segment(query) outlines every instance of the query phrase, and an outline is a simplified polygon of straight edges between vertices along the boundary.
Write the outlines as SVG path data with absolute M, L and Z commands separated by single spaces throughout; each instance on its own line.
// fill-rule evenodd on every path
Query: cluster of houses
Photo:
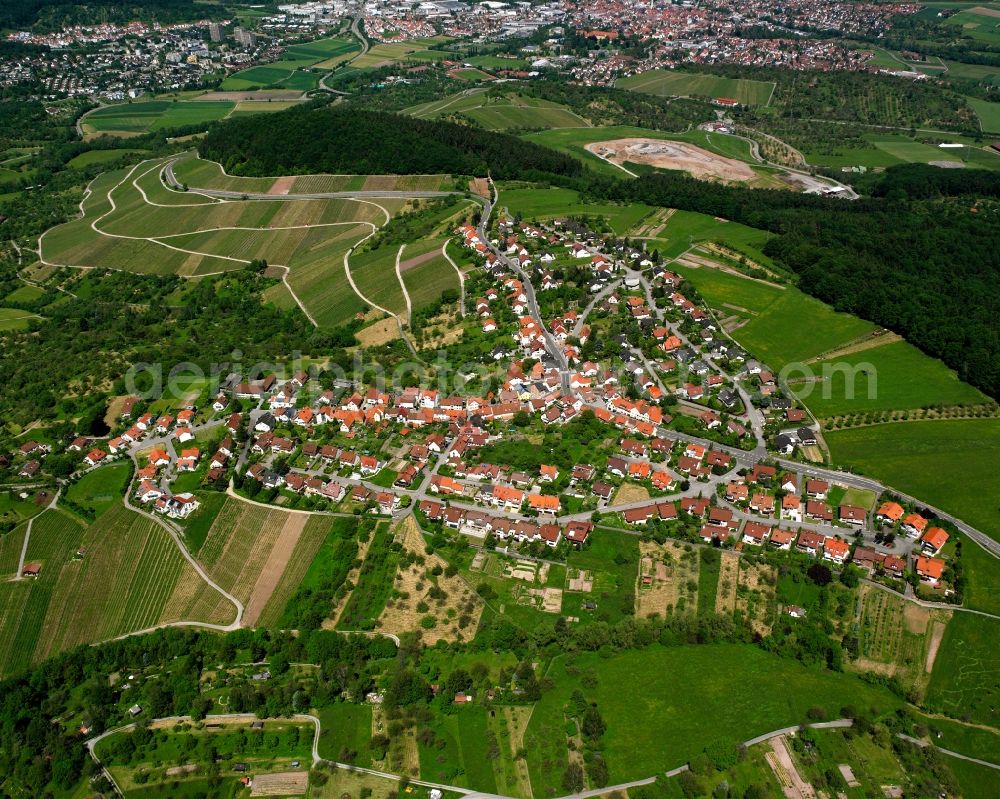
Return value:
M 593 524 L 586 521 L 572 521 L 562 525 L 552 522 L 540 522 L 495 515 L 482 511 L 447 505 L 430 500 L 423 500 L 417 508 L 430 521 L 440 523 L 449 528 L 463 531 L 480 536 L 491 535 L 496 538 L 521 543 L 544 542 L 547 546 L 555 548 L 563 539 L 578 547 L 584 545 L 593 529 Z

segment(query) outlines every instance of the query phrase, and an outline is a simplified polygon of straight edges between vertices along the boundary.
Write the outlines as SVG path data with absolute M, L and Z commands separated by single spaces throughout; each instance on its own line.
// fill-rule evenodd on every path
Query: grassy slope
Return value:
M 768 654 L 752 646 L 710 645 L 693 647 L 661 648 L 627 652 L 606 660 L 593 653 L 556 659 L 547 673 L 556 684 L 535 707 L 525 740 L 535 796 L 549 795 L 551 788 L 558 794 L 566 757 L 563 708 L 574 689 L 582 686 L 588 701 L 595 701 L 609 728 L 601 742 L 613 782 L 645 777 L 686 762 L 711 742 L 723 737 L 736 741 L 802 721 L 809 707 L 822 706 L 835 717 L 849 697 L 859 706 L 889 708 L 900 704 L 892 695 L 848 675 L 812 669 Z
M 957 612 L 946 629 L 937 658 L 926 698 L 926 704 L 933 709 L 951 716 L 986 724 L 996 724 L 995 709 L 1000 698 L 1000 686 L 995 678 L 1000 668 L 1000 655 L 995 644 L 1000 638 L 1000 621 Z
M 926 421 L 889 424 L 825 433 L 835 463 L 851 466 L 958 516 L 994 538 L 1000 539 L 1000 509 L 997 505 L 995 470 L 1000 453 L 1000 420 L 962 420 L 958 421 Z

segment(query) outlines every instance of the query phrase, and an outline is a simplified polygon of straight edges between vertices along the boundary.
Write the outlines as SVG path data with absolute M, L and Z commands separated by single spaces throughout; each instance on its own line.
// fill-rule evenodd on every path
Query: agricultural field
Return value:
M 236 104 L 231 101 L 201 101 L 196 99 L 170 100 L 165 99 L 132 102 L 99 108 L 86 115 L 82 124 L 85 134 L 95 135 L 108 133 L 113 134 L 139 134 L 176 127 L 212 122 L 224 118 L 234 109 Z
M 42 564 L 39 577 L 0 584 L 0 597 L 8 611 L 0 620 L 0 672 L 6 675 L 79 644 L 99 641 L 168 622 L 187 619 L 223 624 L 233 621 L 234 608 L 226 601 L 198 606 L 197 600 L 207 591 L 219 598 L 184 560 L 173 540 L 157 523 L 118 504 L 104 512 L 95 523 L 86 528 L 63 511 L 47 510 L 34 521 L 25 562 Z
M 929 708 L 959 719 L 993 725 L 996 721 L 995 709 L 1000 698 L 1000 688 L 995 677 L 1000 667 L 1000 656 L 995 645 L 1000 633 L 1000 621 L 965 613 L 955 613 L 945 632 L 927 693 L 926 704 Z
M 47 510 L 35 519 L 32 526 L 32 537 L 25 562 L 41 563 L 42 569 L 37 578 L 0 582 L 0 602 L 6 611 L 0 617 L 0 674 L 8 676 L 28 668 L 32 664 L 52 597 L 59 584 L 59 576 L 62 565 L 68 563 L 82 541 L 84 526 L 66 514 L 56 510 Z M 20 526 L 20 534 L 11 532 L 4 539 L 4 563 L 14 571 L 18 562 L 25 526 Z
M 228 497 L 218 513 L 199 552 L 199 559 L 217 583 L 245 604 L 244 624 L 254 626 L 266 610 L 268 618 L 278 618 L 298 583 L 294 574 L 285 579 L 285 571 L 291 566 L 301 579 L 329 529 L 330 518 L 272 508 Z M 272 603 L 272 597 L 277 591 L 278 596 Z
M 387 246 L 353 255 L 350 260 L 350 272 L 363 299 L 383 308 L 405 320 L 407 316 L 406 300 L 400 283 L 395 274 L 395 262 L 401 248 L 394 246 Z
M 966 145 L 961 148 L 942 148 L 915 140 L 901 134 L 869 133 L 862 137 L 871 145 L 866 148 L 835 148 L 832 152 L 804 150 L 803 154 L 808 163 L 832 168 L 863 166 L 868 168 L 887 167 L 903 163 L 925 163 L 947 161 L 959 162 L 970 168 L 1000 169 L 1000 155 L 968 140 L 963 140 L 959 137 L 948 137 Z M 998 104 L 969 99 L 971 105 L 981 102 L 985 107 L 983 113 L 988 114 Z M 983 130 L 990 130 L 983 121 Z
M 97 468 L 87 472 L 67 488 L 65 498 L 89 511 L 96 517 L 112 507 L 121 503 L 127 485 L 132 475 L 132 462 L 124 461 Z
M 1000 511 L 996 502 L 994 470 L 1000 454 L 1000 419 L 971 419 L 967 420 L 937 420 L 891 423 L 824 433 L 833 462 L 853 468 L 954 514 L 996 539 L 1000 539 Z M 986 601 L 987 596 L 979 596 L 979 601 Z
M 684 763 L 719 738 L 737 741 L 803 720 L 809 707 L 823 707 L 832 718 L 838 714 L 846 696 L 852 696 L 857 705 L 888 710 L 901 702 L 888 692 L 845 674 L 808 669 L 794 661 L 778 658 L 751 646 L 722 644 L 667 648 L 656 646 L 606 659 L 593 652 L 556 657 L 545 674 L 555 685 L 535 706 L 525 740 L 534 795 L 541 796 L 561 793 L 561 780 L 567 761 L 565 706 L 574 690 L 582 690 L 588 702 L 595 702 L 609 729 L 602 738 L 602 751 L 609 765 L 611 783 L 641 778 Z M 755 685 L 765 673 L 770 684 L 782 686 L 780 691 L 734 690 L 733 686 Z
M 351 61 L 351 67 L 360 69 L 376 68 L 402 61 L 433 61 L 454 57 L 454 54 L 446 51 L 429 49 L 430 45 L 448 42 L 448 37 L 433 37 L 426 39 L 416 39 L 394 43 L 374 43 L 366 53 L 355 58 Z
M 946 19 L 943 24 L 960 28 L 963 34 L 985 44 L 1000 44 L 1000 15 L 997 11 L 980 6 L 977 6 L 966 10 L 962 10 Z
M 1000 133 L 1000 103 L 974 98 L 968 98 L 967 102 L 972 106 L 980 120 L 981 127 L 984 132 L 996 133 Z
M 288 561 L 281 573 L 279 579 L 258 618 L 257 623 L 262 626 L 273 627 L 278 626 L 290 599 L 302 583 L 311 567 L 322 545 L 332 533 L 333 521 L 329 516 L 313 515 L 307 521 Z
M 554 102 L 515 93 L 498 96 L 490 96 L 484 91 L 467 91 L 406 109 L 404 113 L 420 118 L 428 119 L 445 118 L 458 115 L 464 116 L 488 130 L 575 128 L 589 126 L 589 122 L 567 107 Z
M 331 69 L 351 57 L 353 53 L 360 50 L 360 44 L 352 37 L 343 39 L 334 37 L 290 46 L 280 61 L 254 66 L 228 76 L 219 87 L 224 91 L 240 91 L 271 88 L 304 91 L 315 89 L 322 71 Z
M 525 187 L 521 184 L 498 184 L 500 194 L 499 205 L 508 209 L 510 213 L 526 220 L 543 220 L 574 217 L 603 218 L 614 233 L 622 235 L 635 226 L 654 209 L 642 204 L 586 203 L 581 200 L 579 193 L 573 190 L 552 187 L 544 189 Z
M 147 154 L 147 150 L 133 149 L 111 149 L 91 150 L 81 153 L 70 160 L 67 165 L 73 168 L 83 168 L 97 164 L 101 164 L 109 162 L 125 156 L 133 156 L 138 157 Z
M 417 311 L 438 301 L 445 290 L 459 291 L 460 287 L 459 274 L 441 252 L 441 248 L 446 245 L 447 239 L 435 239 L 406 246 L 400 265 L 403 282 L 410 297 L 413 309 Z
M 827 359 L 808 364 L 814 381 L 795 384 L 796 395 L 807 404 L 818 418 L 875 410 L 913 409 L 935 404 L 952 405 L 976 404 L 988 401 L 987 397 L 971 386 L 960 381 L 956 374 L 939 361 L 929 357 L 907 342 L 900 340 L 850 353 L 837 354 Z
M 867 585 L 861 585 L 856 617 L 858 641 L 857 659 L 849 662 L 855 669 L 897 678 L 908 690 L 915 689 L 918 696 L 923 696 L 937 659 L 938 647 L 951 615 L 946 611 L 933 611 L 923 608 L 896 595 Z M 933 649 L 934 661 L 930 660 Z
M 737 99 L 743 105 L 768 106 L 774 89 L 774 83 L 744 79 L 737 79 L 699 73 L 686 73 L 678 71 L 651 70 L 640 74 L 619 79 L 615 85 L 619 88 L 660 96 L 691 96 L 715 98 L 722 97 Z
M 366 307 L 366 301 L 354 293 L 347 279 L 346 251 L 390 218 L 407 201 L 403 199 L 355 200 L 350 199 L 302 200 L 218 201 L 200 194 L 171 191 L 159 183 L 160 160 L 102 175 L 91 184 L 91 193 L 84 202 L 84 217 L 47 231 L 40 240 L 45 261 L 82 267 L 93 266 L 191 277 L 242 268 L 255 258 L 289 267 L 286 280 L 307 313 L 321 326 L 342 324 Z M 217 164 L 206 168 L 199 161 L 182 180 L 207 174 L 221 175 Z M 361 270 L 361 278 L 374 277 L 379 294 L 384 288 L 381 271 L 373 268 L 367 275 Z M 439 175 L 411 181 L 417 185 L 434 185 L 442 179 Z M 403 311 L 402 290 L 394 279 L 397 289 L 394 310 Z M 266 191 L 274 181 L 267 179 L 254 187 Z
M 639 541 L 635 536 L 623 533 L 619 534 L 605 532 L 595 537 L 587 549 L 571 552 L 567 560 L 568 573 L 587 576 L 591 585 L 589 590 L 568 591 L 564 594 L 563 615 L 576 617 L 581 625 L 596 622 L 616 623 L 625 617 L 633 615 L 636 601 L 635 587 L 640 559 Z

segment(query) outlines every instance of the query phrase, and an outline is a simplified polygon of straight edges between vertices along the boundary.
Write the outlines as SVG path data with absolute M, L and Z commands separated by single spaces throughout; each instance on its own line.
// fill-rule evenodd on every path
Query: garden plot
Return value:
M 732 614 L 736 608 L 738 580 L 738 576 L 740 569 L 740 557 L 738 553 L 731 551 L 722 551 L 721 556 L 720 572 L 716 595 L 715 612 L 721 614 Z
M 765 636 L 770 633 L 775 610 L 776 574 L 773 567 L 765 565 L 740 562 L 735 608 L 749 620 L 754 631 Z
M 656 614 L 666 617 L 674 613 L 694 613 L 697 607 L 697 593 L 699 566 L 697 550 L 686 551 L 685 546 L 671 540 L 663 544 L 652 542 L 640 542 L 640 563 L 636 597 L 637 606 L 636 616 L 645 617 Z
M 428 553 L 422 534 L 412 516 L 407 516 L 397 531 L 397 538 L 402 542 L 404 551 L 423 557 L 423 564 L 414 561 L 398 570 L 394 580 L 395 598 L 387 602 L 377 622 L 377 629 L 391 633 L 420 632 L 422 640 L 428 647 L 439 641 L 468 641 L 474 636 L 483 607 L 482 601 L 459 574 L 449 576 L 443 572 L 448 564 L 437 555 Z M 425 573 L 439 566 L 442 571 L 432 582 Z

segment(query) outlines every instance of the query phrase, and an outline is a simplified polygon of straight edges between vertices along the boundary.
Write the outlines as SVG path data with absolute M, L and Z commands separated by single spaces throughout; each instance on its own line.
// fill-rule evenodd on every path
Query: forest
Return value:
M 224 19 L 227 11 L 221 4 L 217 6 L 188 0 L 86 0 L 82 2 L 69 2 L 65 0 L 5 0 L 0 5 L 0 28 L 15 28 L 38 27 L 49 30 L 61 29 L 64 25 L 89 24 L 100 22 L 123 23 L 133 20 L 157 21 L 161 23 L 169 23 L 209 18 Z
M 445 122 L 414 119 L 385 113 L 330 106 L 296 108 L 270 116 L 266 125 L 254 118 L 234 119 L 213 127 L 199 145 L 200 157 L 220 162 L 229 173 L 250 176 L 321 173 L 348 174 L 430 174 L 491 175 L 497 179 L 535 179 L 553 175 L 583 175 L 584 167 L 577 159 L 505 134 L 490 133 Z

